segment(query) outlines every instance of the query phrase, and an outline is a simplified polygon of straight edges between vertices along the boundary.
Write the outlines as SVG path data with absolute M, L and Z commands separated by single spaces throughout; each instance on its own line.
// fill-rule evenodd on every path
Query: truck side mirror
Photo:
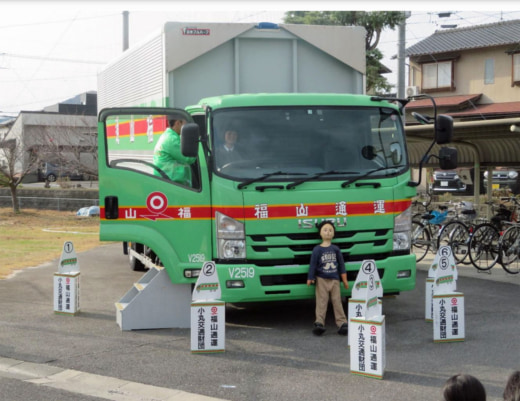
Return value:
M 197 157 L 198 153 L 199 131 L 199 126 L 195 123 L 186 123 L 181 130 L 181 150 L 183 155 L 187 157 Z
M 457 150 L 456 148 L 448 147 L 442 147 L 439 151 L 439 164 L 441 169 L 446 170 L 452 170 L 456 168 L 458 163 Z
M 445 115 L 439 115 L 436 120 L 435 127 L 435 142 L 440 145 L 445 144 L 451 142 L 453 134 L 453 121 L 452 117 Z

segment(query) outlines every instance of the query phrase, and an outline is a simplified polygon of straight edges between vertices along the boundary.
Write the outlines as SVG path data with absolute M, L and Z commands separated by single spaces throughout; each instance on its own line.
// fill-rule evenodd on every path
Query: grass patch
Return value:
M 76 252 L 82 252 L 103 245 L 99 240 L 99 218 L 84 217 L 80 218 L 76 216 L 75 212 L 66 212 L 32 209 L 24 209 L 18 214 L 13 213 L 12 208 L 0 208 L 0 259 L 0 279 L 4 279 L 16 270 L 37 266 L 60 257 L 64 242 L 72 240 Z

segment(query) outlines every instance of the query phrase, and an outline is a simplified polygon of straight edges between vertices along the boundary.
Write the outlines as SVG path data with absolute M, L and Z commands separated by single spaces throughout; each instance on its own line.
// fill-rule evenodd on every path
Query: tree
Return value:
M 0 142 L 0 185 L 4 185 L 9 187 L 11 193 L 13 210 L 16 214 L 20 212 L 20 207 L 17 195 L 17 188 L 27 174 L 31 173 L 37 167 L 38 163 L 37 151 L 33 148 L 26 147 L 24 143 L 18 138 L 10 138 L 4 137 Z
M 74 171 L 92 177 L 97 177 L 97 149 L 96 116 L 70 115 L 59 115 L 52 113 L 26 112 L 2 139 L 0 137 L 0 185 L 8 186 L 11 192 L 13 211 L 17 214 L 20 210 L 19 201 L 17 195 L 17 188 L 25 177 L 36 172 L 41 163 L 46 162 L 54 163 L 67 171 Z
M 386 93 L 394 87 L 380 73 L 382 66 L 381 62 L 383 55 L 377 48 L 380 40 L 381 34 L 384 29 L 395 29 L 399 24 L 405 20 L 404 13 L 400 11 L 378 11 L 374 12 L 356 11 L 290 11 L 285 14 L 284 22 L 296 24 L 325 25 L 358 26 L 362 26 L 366 29 L 367 33 L 365 41 L 367 71 L 366 69 L 367 92 L 382 93 Z

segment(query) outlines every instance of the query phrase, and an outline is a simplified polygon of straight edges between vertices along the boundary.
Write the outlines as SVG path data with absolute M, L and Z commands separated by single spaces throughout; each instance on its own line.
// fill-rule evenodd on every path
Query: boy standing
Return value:
M 325 220 L 318 225 L 319 232 L 322 239 L 322 243 L 314 248 L 312 253 L 307 281 L 307 285 L 316 284 L 316 317 L 313 330 L 314 335 L 320 335 L 324 333 L 326 329 L 324 327 L 328 304 L 330 298 L 333 307 L 336 324 L 338 328 L 338 334 L 343 335 L 348 335 L 348 322 L 342 304 L 339 281 L 342 280 L 345 290 L 349 288 L 343 256 L 338 246 L 331 244 L 335 234 L 335 228 L 332 222 Z

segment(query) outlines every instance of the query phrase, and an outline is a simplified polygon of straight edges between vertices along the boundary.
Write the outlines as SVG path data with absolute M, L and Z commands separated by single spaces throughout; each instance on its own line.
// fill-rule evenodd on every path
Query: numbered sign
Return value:
M 453 293 L 456 289 L 456 281 L 458 277 L 457 269 L 451 248 L 448 246 L 441 246 L 438 251 L 438 263 L 434 277 L 434 294 Z
M 199 300 L 215 300 L 220 299 L 221 295 L 221 290 L 219 280 L 215 263 L 211 261 L 204 263 L 195 286 L 192 296 L 192 300 L 196 301 Z
M 58 271 L 61 274 L 67 274 L 78 273 L 80 270 L 79 264 L 73 243 L 70 240 L 64 243 L 61 255 L 59 262 Z
M 380 316 L 382 313 L 382 303 L 379 298 L 383 296 L 383 290 L 375 261 L 373 260 L 364 260 L 358 274 L 352 290 L 352 295 L 348 302 L 349 331 L 348 338 L 348 344 L 351 345 L 353 332 L 350 319 L 355 318 L 367 317 L 367 313 L 371 316 Z

